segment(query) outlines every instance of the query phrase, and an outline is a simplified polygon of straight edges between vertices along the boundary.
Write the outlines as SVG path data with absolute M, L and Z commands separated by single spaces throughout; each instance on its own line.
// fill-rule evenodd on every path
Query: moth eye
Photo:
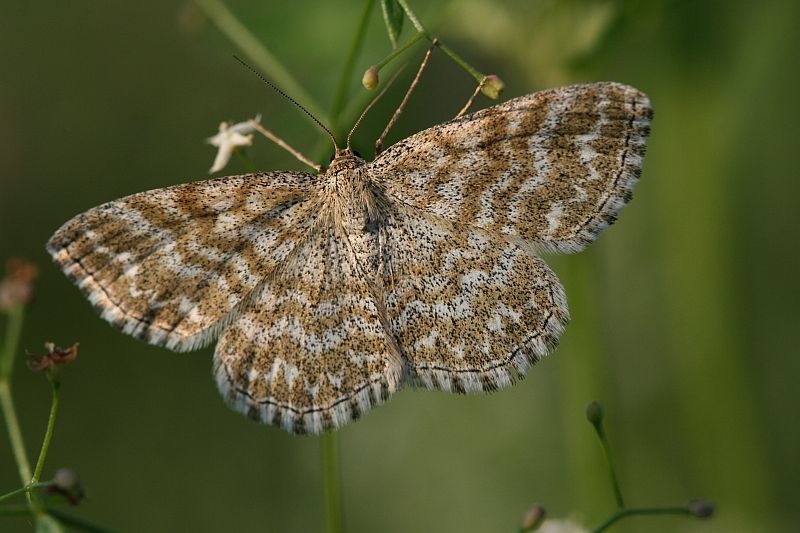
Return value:
M 333 162 L 334 159 L 336 154 L 334 153 L 332 153 L 329 158 L 328 162 L 330 163 Z
M 353 150 L 353 154 L 357 157 L 360 158 L 364 159 L 363 158 L 359 151 Z

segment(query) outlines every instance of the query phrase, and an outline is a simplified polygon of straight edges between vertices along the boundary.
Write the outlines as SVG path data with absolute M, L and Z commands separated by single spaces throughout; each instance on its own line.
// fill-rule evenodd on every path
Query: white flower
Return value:
M 254 119 L 230 125 L 226 122 L 222 122 L 219 127 L 219 132 L 214 136 L 207 139 L 208 143 L 219 148 L 213 164 L 209 172 L 212 173 L 219 171 L 226 166 L 235 150 L 240 147 L 252 145 L 253 138 L 252 133 L 255 129 L 251 122 L 260 122 L 261 116 L 257 115 Z

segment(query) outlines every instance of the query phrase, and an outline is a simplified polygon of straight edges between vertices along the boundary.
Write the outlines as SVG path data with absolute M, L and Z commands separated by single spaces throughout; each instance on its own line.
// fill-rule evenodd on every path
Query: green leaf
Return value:
M 402 25 L 404 17 L 403 10 L 396 0 L 380 0 L 383 16 L 386 26 L 388 35 L 392 44 L 393 49 L 397 47 L 397 42 L 402 29 Z

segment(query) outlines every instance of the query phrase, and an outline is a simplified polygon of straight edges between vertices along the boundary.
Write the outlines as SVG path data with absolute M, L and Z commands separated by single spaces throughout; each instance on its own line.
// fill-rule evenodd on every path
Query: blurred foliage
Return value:
M 783 531 L 800 519 L 794 497 L 800 470 L 800 430 L 796 424 L 798 320 L 798 169 L 796 91 L 800 4 L 791 0 L 705 0 L 479 0 L 411 2 L 428 28 L 479 69 L 502 77 L 508 98 L 556 84 L 607 79 L 633 84 L 649 94 L 656 114 L 642 181 L 619 223 L 582 255 L 549 259 L 565 282 L 574 319 L 558 351 L 515 387 L 484 398 L 406 390 L 340 434 L 348 531 L 513 531 L 533 500 L 543 503 L 551 516 L 575 515 L 586 524 L 597 523 L 613 506 L 600 455 L 581 410 L 594 396 L 606 403 L 620 481 L 631 504 L 680 503 L 695 495 L 715 499 L 719 516 L 701 524 L 683 519 L 633 519 L 616 531 Z M 0 261 L 17 254 L 36 261 L 42 271 L 37 300 L 27 317 L 21 347 L 36 348 L 45 340 L 81 343 L 82 355 L 63 382 L 62 406 L 47 465 L 71 467 L 82 475 L 89 499 L 77 512 L 123 531 L 316 531 L 322 519 L 318 439 L 298 437 L 250 422 L 225 407 L 210 376 L 211 349 L 176 355 L 129 338 L 109 328 L 48 260 L 42 246 L 53 231 L 72 215 L 118 196 L 204 177 L 215 151 L 203 142 L 224 119 L 237 121 L 263 112 L 265 124 L 301 151 L 311 153 L 322 135 L 314 125 L 230 58 L 239 51 L 190 2 L 113 2 L 92 0 L 82 4 L 14 2 L 4 6 L 4 31 L 0 33 Z M 290 71 L 322 108 L 329 109 L 364 3 L 305 1 L 289 4 L 231 0 L 226 4 Z M 441 54 L 436 54 L 388 143 L 453 116 L 475 87 L 471 78 Z M 49 408 L 49 390 L 20 367 L 14 386 L 26 440 L 37 443 Z M 380 8 L 373 10 L 363 52 L 357 60 L 349 94 L 361 95 L 361 72 L 391 50 Z M 373 111 L 355 137 L 355 146 L 366 154 L 406 89 L 402 79 Z M 303 164 L 263 141 L 248 152 L 260 169 L 300 169 Z M 16 487 L 16 471 L 5 440 L 0 438 L 0 487 Z M 24 521 L 7 520 L 2 531 L 29 530 Z M 410 58 L 405 83 L 421 57 L 422 44 Z

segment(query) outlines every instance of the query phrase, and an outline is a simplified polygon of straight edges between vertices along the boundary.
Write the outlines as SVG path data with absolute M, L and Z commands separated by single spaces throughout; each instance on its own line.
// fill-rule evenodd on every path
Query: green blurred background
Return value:
M 800 3 L 791 0 L 665 1 L 410 1 L 429 28 L 480 70 L 497 74 L 508 84 L 504 98 L 576 81 L 616 80 L 648 92 L 656 113 L 642 180 L 619 222 L 584 254 L 549 259 L 566 286 L 573 318 L 559 349 L 515 387 L 489 396 L 468 397 L 408 390 L 340 432 L 347 531 L 511 532 L 532 502 L 542 502 L 552 516 L 572 516 L 593 527 L 614 508 L 602 455 L 582 409 L 594 397 L 606 404 L 608 429 L 624 492 L 631 505 L 680 504 L 694 496 L 714 499 L 719 514 L 707 523 L 680 517 L 632 519 L 617 531 L 757 532 L 797 530 L 800 474 L 798 279 L 798 200 L 800 196 L 797 98 Z M 82 210 L 130 193 L 205 177 L 215 150 L 204 143 L 222 120 L 241 120 L 262 112 L 263 123 L 303 152 L 320 154 L 320 130 L 230 58 L 242 52 L 191 2 L 90 0 L 83 2 L 4 2 L 0 49 L 0 260 L 24 255 L 42 268 L 37 300 L 28 311 L 20 349 L 38 350 L 47 339 L 64 346 L 80 340 L 82 352 L 63 379 L 62 408 L 44 477 L 67 465 L 81 474 L 90 497 L 74 514 L 119 531 L 318 531 L 322 524 L 320 441 L 252 423 L 224 406 L 210 375 L 212 349 L 178 355 L 129 338 L 105 324 L 45 255 L 44 243 L 59 225 Z M 329 108 L 364 2 L 228 0 L 229 8 L 286 67 L 324 110 Z M 475 82 L 442 53 L 436 53 L 390 142 L 452 117 L 470 93 Z M 14 379 L 14 393 L 30 456 L 38 450 L 49 407 L 48 384 L 19 364 Z M 350 93 L 359 98 L 361 72 L 391 50 L 378 9 L 373 10 Z M 401 97 L 408 81 L 398 84 L 369 117 L 354 142 L 366 154 Z M 259 169 L 301 169 L 300 162 L 259 138 L 248 152 Z M 0 434 L 0 493 L 19 486 L 4 429 Z M 0 531 L 29 531 L 24 519 L 0 519 Z M 424 46 L 406 56 L 415 72 Z M 226 171 L 243 172 L 242 162 L 235 159 Z

